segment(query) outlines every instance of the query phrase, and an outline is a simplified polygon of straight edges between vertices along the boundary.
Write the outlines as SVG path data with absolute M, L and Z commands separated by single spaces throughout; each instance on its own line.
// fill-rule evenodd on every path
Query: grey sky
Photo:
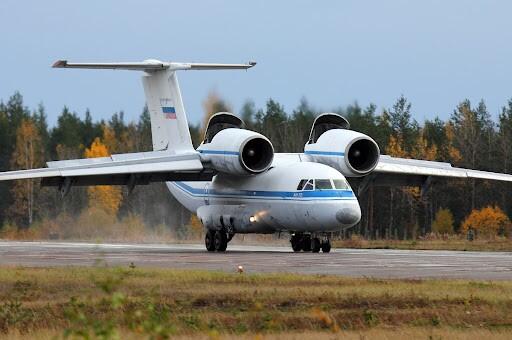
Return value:
M 0 97 L 5 101 L 17 89 L 23 94 L 27 105 L 34 107 L 41 101 L 46 106 L 51 125 L 65 104 L 82 115 L 88 106 L 95 118 L 108 118 L 114 111 L 124 110 L 128 120 L 137 119 L 144 104 L 140 75 L 134 72 L 110 71 L 56 70 L 50 68 L 52 61 L 62 58 L 77 61 L 135 61 L 151 58 L 164 60 L 210 62 L 243 62 L 254 59 L 259 64 L 249 71 L 182 72 L 179 77 L 186 108 L 191 122 L 198 122 L 202 114 L 201 103 L 210 89 L 215 89 L 238 110 L 245 99 L 252 98 L 260 108 L 270 96 L 283 104 L 290 112 L 304 95 L 316 107 L 327 110 L 357 101 L 364 106 L 373 101 L 379 108 L 391 106 L 401 93 L 412 102 L 415 118 L 421 121 L 436 115 L 446 118 L 463 98 L 476 101 L 484 98 L 493 117 L 512 95 L 512 2 L 487 0 L 410 1 L 235 1 L 45 1 L 1 0 L 0 5 Z

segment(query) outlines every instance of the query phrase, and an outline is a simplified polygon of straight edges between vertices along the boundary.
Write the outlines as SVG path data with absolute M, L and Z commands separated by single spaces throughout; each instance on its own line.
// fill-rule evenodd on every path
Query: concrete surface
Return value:
M 238 265 L 242 265 L 247 273 L 268 272 L 288 272 L 310 274 L 331 274 L 358 277 L 397 278 L 455 278 L 497 280 L 512 280 L 512 253 L 496 252 L 430 251 L 396 250 L 335 249 L 329 254 L 317 253 L 293 253 L 289 247 L 278 247 L 230 245 L 226 253 L 208 253 L 202 244 L 100 244 L 69 242 L 14 242 L 0 241 L 0 265 L 41 266 L 91 266 L 97 264 L 99 259 L 111 266 L 128 266 L 131 262 L 137 266 L 216 270 L 235 272 Z

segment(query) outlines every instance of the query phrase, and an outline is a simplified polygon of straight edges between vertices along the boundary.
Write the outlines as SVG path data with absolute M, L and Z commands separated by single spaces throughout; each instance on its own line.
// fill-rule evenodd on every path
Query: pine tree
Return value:
M 289 133 L 288 116 L 284 110 L 283 106 L 273 99 L 269 99 L 266 104 L 266 111 L 257 115 L 259 120 L 258 125 L 261 127 L 259 132 L 266 136 L 271 141 L 276 152 L 286 152 L 286 137 Z

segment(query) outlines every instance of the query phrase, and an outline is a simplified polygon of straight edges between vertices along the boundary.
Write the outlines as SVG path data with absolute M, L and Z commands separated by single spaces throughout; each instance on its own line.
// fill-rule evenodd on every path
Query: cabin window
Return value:
M 312 179 L 310 179 L 305 185 L 303 189 L 304 190 L 313 190 L 314 188 L 314 183 Z
M 306 179 L 302 179 L 298 185 L 297 188 L 297 190 L 303 190 L 304 186 L 307 182 L 308 180 Z
M 335 189 L 344 190 L 350 189 L 350 187 L 346 180 L 340 179 L 334 179 L 333 181 Z
M 318 190 L 331 190 L 332 188 L 331 180 L 329 179 L 316 179 L 315 182 L 315 188 Z

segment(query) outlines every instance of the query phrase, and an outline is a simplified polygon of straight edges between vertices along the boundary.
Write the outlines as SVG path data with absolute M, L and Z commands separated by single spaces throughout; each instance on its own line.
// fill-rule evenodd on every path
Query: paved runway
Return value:
M 309 274 L 332 274 L 359 277 L 402 278 L 456 278 L 498 280 L 512 280 L 512 253 L 483 252 L 435 251 L 335 249 L 329 254 L 293 253 L 289 247 L 242 246 L 230 245 L 226 253 L 209 253 L 200 244 L 174 245 L 150 244 L 103 244 L 56 242 L 0 242 L 0 265 L 41 266 L 91 266 L 101 260 L 112 266 L 127 265 L 133 262 L 137 266 L 235 271 L 238 265 L 244 266 L 245 271 L 250 273 L 261 272 L 289 272 Z

